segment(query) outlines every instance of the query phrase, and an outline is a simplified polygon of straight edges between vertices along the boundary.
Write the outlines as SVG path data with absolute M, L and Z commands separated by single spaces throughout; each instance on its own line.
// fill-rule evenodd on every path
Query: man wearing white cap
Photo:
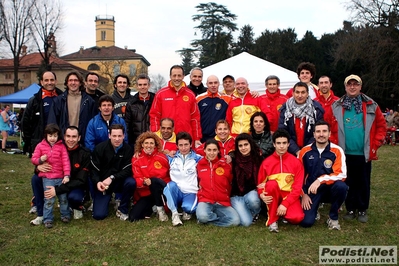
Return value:
M 347 174 L 346 184 L 350 187 L 345 202 L 347 213 L 344 217 L 345 220 L 351 220 L 356 218 L 356 209 L 358 212 L 358 221 L 364 223 L 368 221 L 367 210 L 369 206 L 370 192 L 371 160 L 377 160 L 377 150 L 382 144 L 386 134 L 386 123 L 382 113 L 377 103 L 365 94 L 361 93 L 362 85 L 362 81 L 360 77 L 352 74 L 346 78 L 344 82 L 346 94 L 343 96 L 332 105 L 332 109 L 338 128 L 338 143 L 344 151 L 346 156 Z

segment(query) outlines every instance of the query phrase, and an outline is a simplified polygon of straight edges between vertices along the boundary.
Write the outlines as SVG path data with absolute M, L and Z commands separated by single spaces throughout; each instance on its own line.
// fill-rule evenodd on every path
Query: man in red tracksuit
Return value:
M 339 99 L 339 97 L 335 96 L 332 90 L 331 90 L 333 83 L 332 85 L 331 79 L 327 76 L 321 76 L 319 79 L 318 83 L 319 91 L 319 96 L 314 99 L 315 101 L 319 102 L 322 106 L 325 112 L 323 117 L 324 121 L 328 122 L 330 126 L 330 132 L 331 132 L 330 139 L 329 139 L 332 143 L 337 144 L 338 144 L 338 126 L 336 126 L 333 122 L 334 119 L 331 107 L 333 103 Z M 331 126 L 334 125 L 333 129 Z
M 300 198 L 304 175 L 304 169 L 302 163 L 294 156 L 287 152 L 290 138 L 289 133 L 283 129 L 277 129 L 272 138 L 275 151 L 272 155 L 266 158 L 261 165 L 258 176 L 258 193 L 261 199 L 266 203 L 268 211 L 268 219 L 266 224 L 271 232 L 278 232 L 278 222 L 279 217 L 283 217 L 289 222 L 293 224 L 298 224 L 304 219 L 304 213 L 300 202 Z
M 266 104 L 270 111 L 270 112 L 267 116 L 270 126 L 270 131 L 274 132 L 277 130 L 279 121 L 280 113 L 279 111 L 283 104 L 287 101 L 288 97 L 280 92 L 279 85 L 280 87 L 280 79 L 274 75 L 269 75 L 265 81 L 266 91 L 265 95 L 260 96 Z
M 173 65 L 170 70 L 170 80 L 167 86 L 158 91 L 155 96 L 151 109 L 149 113 L 150 117 L 150 128 L 152 132 L 157 132 L 160 128 L 160 120 L 167 117 L 173 119 L 175 124 L 175 132 L 179 132 L 184 131 L 189 133 L 192 137 L 197 148 L 201 144 L 200 139 L 202 138 L 202 134 L 200 122 L 200 114 L 195 95 L 186 85 L 183 80 L 184 76 L 184 71 L 182 67 L 178 65 Z

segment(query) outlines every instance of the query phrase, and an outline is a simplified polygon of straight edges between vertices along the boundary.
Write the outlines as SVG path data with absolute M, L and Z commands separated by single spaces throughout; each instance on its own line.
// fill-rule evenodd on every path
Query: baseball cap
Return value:
M 359 85 L 362 85 L 362 81 L 360 77 L 356 75 L 352 74 L 350 75 L 349 76 L 345 78 L 344 85 L 345 85 L 349 82 L 347 81 L 354 80 L 355 80 L 361 84 Z

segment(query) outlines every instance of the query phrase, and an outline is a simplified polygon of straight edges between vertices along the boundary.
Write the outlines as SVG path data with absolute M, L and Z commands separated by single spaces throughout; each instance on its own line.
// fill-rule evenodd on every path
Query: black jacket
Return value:
M 68 148 L 68 153 L 70 161 L 71 166 L 71 170 L 70 181 L 55 188 L 56 193 L 57 195 L 67 193 L 74 189 L 80 188 L 85 190 L 88 182 L 89 169 L 90 165 L 90 151 L 82 146 L 78 146 L 76 149 L 70 150 Z
M 197 96 L 207 91 L 207 89 L 203 84 L 202 82 L 198 87 L 194 85 L 190 82 L 191 83 L 187 86 L 195 95 L 196 96 Z
M 122 180 L 129 177 L 132 178 L 132 166 L 131 162 L 133 155 L 133 150 L 128 144 L 124 142 L 122 147 L 119 148 L 116 153 L 112 145 L 110 139 L 97 145 L 94 150 L 91 157 L 92 171 L 91 177 L 93 185 L 97 188 L 97 183 L 104 180 L 110 176 L 114 174 L 115 180 Z M 115 183 L 116 182 L 111 182 L 111 188 Z M 107 190 L 112 192 L 112 189 Z
M 133 96 L 130 102 L 128 102 L 125 115 L 125 120 L 127 128 L 128 138 L 129 143 L 133 148 L 136 140 L 140 134 L 149 130 L 150 130 L 150 121 L 149 112 L 151 108 L 155 95 L 155 94 L 149 91 L 149 100 L 145 101 L 141 100 L 138 93 Z
M 32 145 L 32 152 L 38 143 L 43 139 L 43 135 L 44 129 L 47 124 L 45 120 L 43 108 L 42 95 L 42 88 L 40 88 L 39 91 L 30 98 L 24 112 L 21 122 L 21 128 L 23 136 L 24 141 L 26 145 Z M 55 88 L 57 95 L 61 95 L 63 93 L 59 88 Z

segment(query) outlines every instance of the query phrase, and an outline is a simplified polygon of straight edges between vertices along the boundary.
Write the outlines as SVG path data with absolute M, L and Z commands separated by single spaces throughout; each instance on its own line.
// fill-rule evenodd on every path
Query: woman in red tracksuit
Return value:
M 163 194 L 163 190 L 167 183 L 170 182 L 169 171 L 169 165 L 167 157 L 161 151 L 162 149 L 160 141 L 156 134 L 151 132 L 144 132 L 137 139 L 135 147 L 135 155 L 132 159 L 132 166 L 133 176 L 136 180 L 137 186 L 134 197 L 136 201 L 130 212 L 129 217 L 130 221 L 134 221 L 150 217 L 152 213 L 152 206 L 156 204 L 158 217 L 160 221 L 167 221 L 168 217 L 164 208 L 165 202 Z
M 235 148 L 235 139 L 234 137 L 230 135 L 230 126 L 229 124 L 226 120 L 222 119 L 217 121 L 215 131 L 216 135 L 214 138 L 218 143 L 219 145 L 221 158 L 225 159 L 227 163 L 231 163 L 232 159 L 230 156 L 230 153 L 233 153 Z M 205 156 L 204 148 L 205 142 L 196 149 L 196 153 L 202 156 Z
M 232 170 L 231 165 L 225 162 L 224 159 L 220 159 L 220 149 L 218 143 L 215 139 L 208 139 L 204 146 L 205 157 L 198 162 L 197 169 L 199 182 L 198 201 L 198 206 L 196 211 L 196 215 L 199 222 L 205 224 L 209 223 L 218 226 L 226 227 L 231 226 L 236 226 L 240 224 L 240 219 L 236 211 L 231 207 L 230 196 L 232 185 Z

